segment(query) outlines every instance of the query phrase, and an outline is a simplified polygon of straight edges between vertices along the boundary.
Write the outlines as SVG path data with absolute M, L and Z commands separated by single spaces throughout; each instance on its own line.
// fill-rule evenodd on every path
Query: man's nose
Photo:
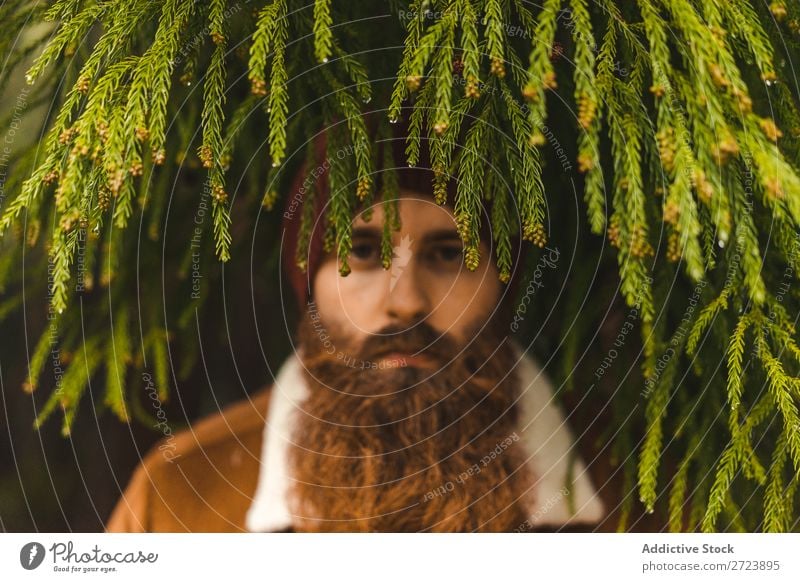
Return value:
M 431 304 L 423 282 L 417 274 L 413 260 L 401 270 L 393 267 L 389 269 L 390 278 L 386 300 L 386 312 L 393 323 L 406 324 L 413 324 L 426 318 L 430 314 Z

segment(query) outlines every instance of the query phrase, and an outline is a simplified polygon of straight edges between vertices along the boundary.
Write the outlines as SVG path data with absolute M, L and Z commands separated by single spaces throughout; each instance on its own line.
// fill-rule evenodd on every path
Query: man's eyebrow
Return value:
M 380 238 L 382 234 L 382 230 L 376 226 L 372 225 L 361 225 L 353 228 L 351 235 L 352 238 L 360 237 L 361 238 Z
M 428 244 L 432 243 L 454 241 L 461 242 L 461 237 L 455 229 L 443 228 L 427 232 L 422 238 L 422 242 Z M 370 225 L 363 225 L 354 227 L 351 234 L 352 238 L 381 238 L 382 234 L 382 229 L 376 226 Z
M 455 229 L 448 229 L 439 229 L 428 232 L 423 237 L 423 243 L 429 243 L 455 241 L 462 242 L 461 237 Z

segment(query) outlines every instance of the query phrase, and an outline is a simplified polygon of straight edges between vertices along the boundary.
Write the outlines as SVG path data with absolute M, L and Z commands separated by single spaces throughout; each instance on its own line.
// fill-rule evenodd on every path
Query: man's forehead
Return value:
M 455 219 L 451 207 L 437 204 L 430 196 L 411 190 L 401 189 L 398 202 L 401 226 L 400 233 L 410 235 L 414 238 L 422 238 L 437 233 L 445 236 L 447 232 L 457 234 Z M 372 207 L 372 215 L 369 221 L 365 221 L 362 214 L 357 215 L 353 222 L 353 231 L 365 232 L 383 226 L 384 218 L 384 203 L 378 201 Z M 391 201 L 385 204 L 392 204 Z

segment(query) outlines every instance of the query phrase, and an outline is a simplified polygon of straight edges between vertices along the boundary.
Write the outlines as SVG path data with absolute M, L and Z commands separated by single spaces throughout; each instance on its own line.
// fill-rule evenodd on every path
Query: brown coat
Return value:
M 264 387 L 254 394 L 194 423 L 192 427 L 173 436 L 169 449 L 160 450 L 157 443 L 134 472 L 130 482 L 113 511 L 106 527 L 107 532 L 246 532 L 245 517 L 253 498 L 258 479 L 263 431 L 269 403 L 270 387 Z M 616 531 L 619 500 L 614 496 L 621 488 L 621 471 L 609 466 L 602 454 L 598 458 L 600 462 L 590 462 L 598 454 L 583 447 L 580 451 L 589 468 L 593 483 L 611 516 L 598 526 L 575 526 L 556 528 L 560 531 Z M 633 514 L 629 522 L 628 531 L 662 531 L 662 524 L 655 515 Z M 552 531 L 541 527 L 538 531 Z

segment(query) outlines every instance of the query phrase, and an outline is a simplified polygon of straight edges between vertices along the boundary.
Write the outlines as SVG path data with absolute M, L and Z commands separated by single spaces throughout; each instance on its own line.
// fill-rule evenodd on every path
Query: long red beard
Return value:
M 300 326 L 300 343 L 310 395 L 302 405 L 288 455 L 293 479 L 289 497 L 297 531 L 391 531 L 395 532 L 512 531 L 525 521 L 532 499 L 531 487 L 534 481 L 525 460 L 516 423 L 518 381 L 513 371 L 515 360 L 511 346 L 497 332 L 497 324 L 468 336 L 476 339 L 461 351 L 448 336 L 441 336 L 423 322 L 404 332 L 387 328 L 358 347 L 322 340 L 320 321 L 306 316 Z M 390 369 L 371 369 L 388 351 L 416 352 L 423 351 L 437 362 L 436 370 L 409 366 Z

